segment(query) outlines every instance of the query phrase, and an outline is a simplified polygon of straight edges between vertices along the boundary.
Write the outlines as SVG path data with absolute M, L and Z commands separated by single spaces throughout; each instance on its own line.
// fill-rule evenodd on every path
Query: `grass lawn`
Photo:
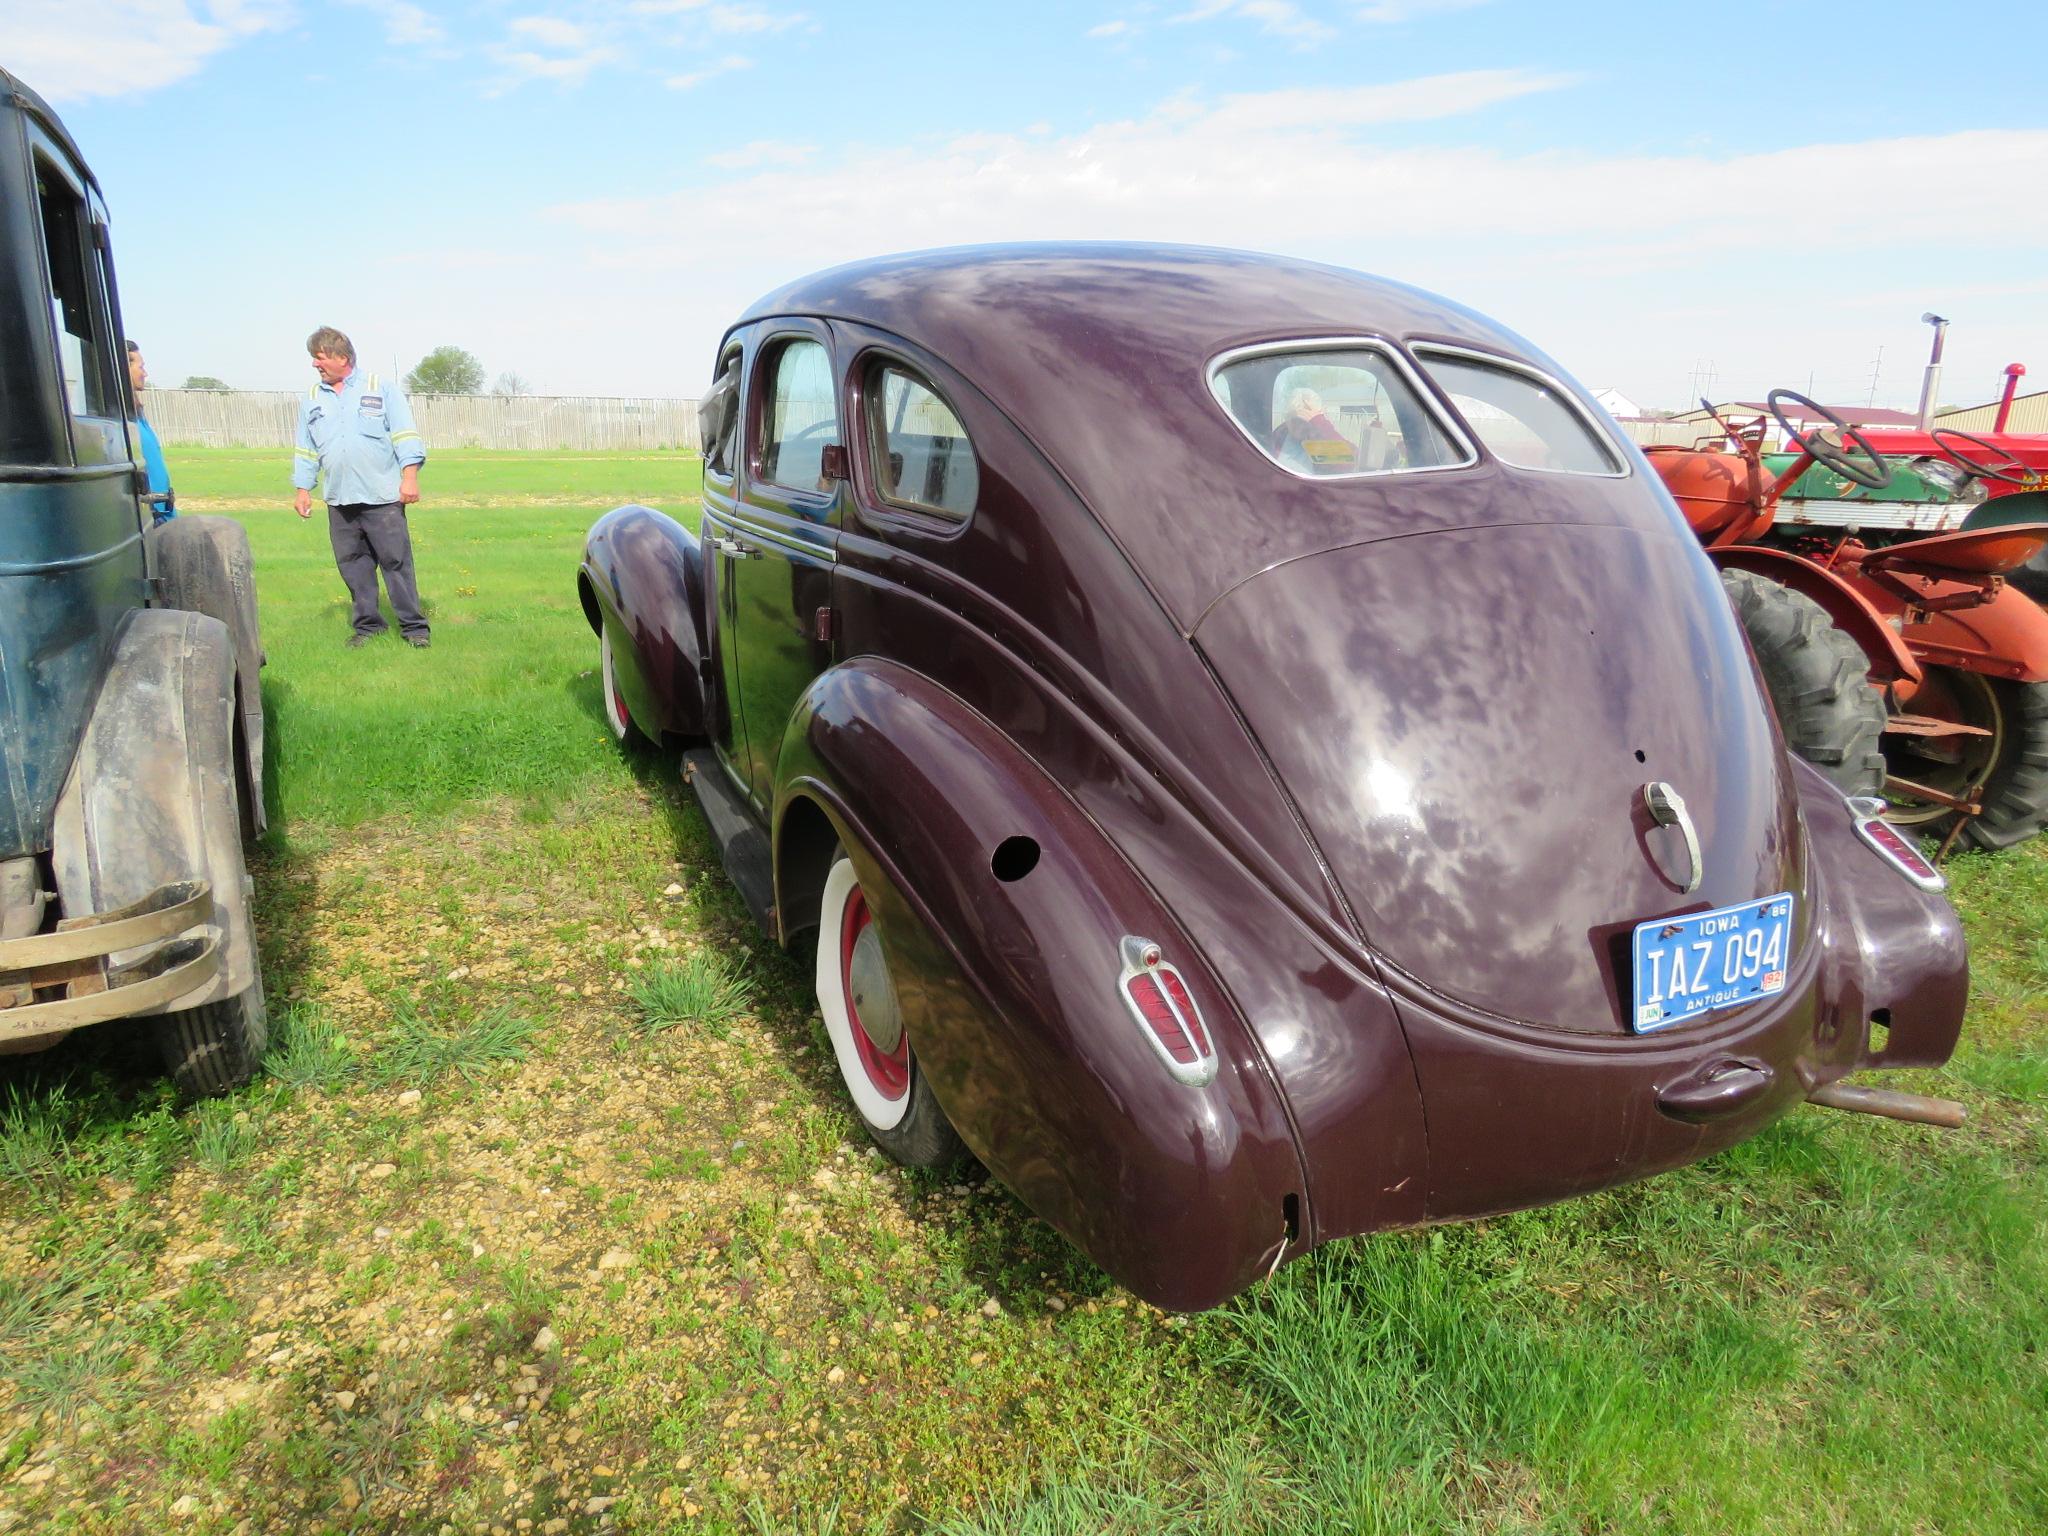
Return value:
M 1973 1012 L 1955 1065 L 1907 1084 L 1965 1099 L 1972 1120 L 1956 1134 L 1807 1109 L 1732 1152 L 1664 1178 L 1496 1222 L 1335 1244 L 1215 1315 L 1169 1318 L 1123 1294 L 993 1184 L 906 1175 L 878 1159 L 846 1110 L 802 966 L 760 939 L 725 881 L 672 760 L 622 757 L 604 732 L 590 636 L 571 589 L 581 534 L 597 511 L 634 498 L 686 515 L 698 465 L 684 455 L 436 454 L 412 525 L 435 647 L 343 649 L 347 604 L 321 528 L 289 514 L 282 454 L 171 451 L 182 504 L 242 516 L 255 544 L 266 634 L 275 828 L 256 864 L 275 1041 L 266 1078 L 224 1102 L 176 1105 L 134 1031 L 89 1030 L 42 1057 L 0 1058 L 0 1530 L 955 1533 L 2035 1532 L 2048 1527 L 2048 850 L 1963 856 L 1950 867 L 1975 950 Z

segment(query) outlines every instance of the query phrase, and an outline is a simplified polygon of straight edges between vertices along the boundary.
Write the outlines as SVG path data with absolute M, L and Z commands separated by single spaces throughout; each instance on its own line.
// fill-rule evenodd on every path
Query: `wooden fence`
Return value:
M 410 397 L 417 423 L 429 448 L 465 447 L 599 451 L 625 449 L 700 449 L 695 399 L 517 396 L 419 396 Z M 143 408 L 161 440 L 168 444 L 290 449 L 304 392 L 221 391 L 148 389 L 143 393 Z

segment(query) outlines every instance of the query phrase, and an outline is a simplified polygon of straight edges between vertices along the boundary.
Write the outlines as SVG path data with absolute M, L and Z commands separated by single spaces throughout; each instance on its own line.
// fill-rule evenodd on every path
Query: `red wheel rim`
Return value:
M 613 707 L 614 726 L 622 725 L 630 721 L 630 716 L 624 696 L 614 680 L 611 689 Z
M 889 1100 L 899 1099 L 907 1092 L 909 1077 L 909 1046 L 907 1033 L 900 1037 L 894 1050 L 886 1053 L 871 1039 L 861 1019 L 855 999 L 851 973 L 855 945 L 873 922 L 863 893 L 857 885 L 849 894 L 842 921 L 840 964 L 841 994 L 855 1047 L 866 1076 L 877 1092 Z

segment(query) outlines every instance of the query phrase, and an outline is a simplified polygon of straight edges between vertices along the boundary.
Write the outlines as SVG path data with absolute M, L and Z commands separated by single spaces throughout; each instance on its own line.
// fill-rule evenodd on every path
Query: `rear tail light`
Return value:
M 1175 1080 L 1198 1086 L 1212 1081 L 1218 1066 L 1213 1043 L 1180 973 L 1163 959 L 1161 947 L 1153 941 L 1127 936 L 1121 942 L 1122 972 L 1119 983 L 1127 1005 L 1145 1037 Z
M 1866 843 L 1874 849 L 1918 887 L 1931 892 L 1945 889 L 1946 879 L 1919 851 L 1908 837 L 1882 819 L 1887 804 L 1877 797 L 1849 797 L 1848 802 L 1855 819 L 1856 830 Z

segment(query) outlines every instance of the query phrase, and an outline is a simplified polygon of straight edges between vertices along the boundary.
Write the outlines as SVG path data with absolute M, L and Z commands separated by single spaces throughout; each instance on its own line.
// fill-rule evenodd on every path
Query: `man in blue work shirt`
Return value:
M 144 359 L 136 342 L 126 340 L 127 361 L 136 408 L 136 419 L 148 490 L 145 498 L 152 515 L 152 527 L 176 516 L 167 465 L 157 435 L 141 409 L 142 393 L 148 378 Z
M 405 508 L 419 501 L 418 471 L 427 456 L 408 403 L 397 385 L 358 371 L 351 339 L 333 327 L 321 327 L 308 338 L 307 347 L 320 380 L 301 401 L 292 470 L 298 516 L 308 518 L 315 479 L 324 475 L 330 537 L 337 565 L 352 597 L 352 632 L 346 645 L 356 649 L 387 628 L 379 610 L 377 574 L 379 569 L 405 641 L 418 649 L 430 645 L 429 625 L 419 606 Z

